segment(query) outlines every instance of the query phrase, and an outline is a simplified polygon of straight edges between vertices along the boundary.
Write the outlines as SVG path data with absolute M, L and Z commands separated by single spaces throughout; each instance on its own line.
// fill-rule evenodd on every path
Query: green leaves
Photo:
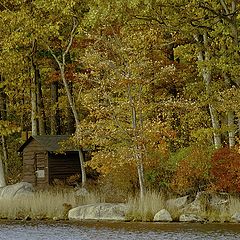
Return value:
M 0 120 L 0 132 L 2 136 L 8 136 L 14 133 L 22 131 L 21 130 L 21 129 L 17 124 L 13 123 L 14 122 Z

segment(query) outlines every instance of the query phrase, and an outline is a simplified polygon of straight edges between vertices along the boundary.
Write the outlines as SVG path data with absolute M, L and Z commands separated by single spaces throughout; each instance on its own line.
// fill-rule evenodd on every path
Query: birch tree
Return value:
M 66 56 L 69 52 L 72 45 L 75 33 L 76 30 L 78 26 L 77 20 L 74 16 L 73 19 L 73 24 L 69 39 L 69 41 L 65 51 L 63 52 L 61 56 L 61 60 L 58 59 L 58 58 L 51 48 L 49 46 L 49 50 L 56 61 L 59 67 L 61 78 L 63 82 L 67 96 L 69 104 L 73 113 L 75 121 L 76 127 L 77 128 L 79 127 L 80 123 L 79 117 L 77 111 L 73 98 L 70 91 L 68 83 L 65 77 L 65 76 Z M 82 149 L 79 149 L 79 156 L 81 169 L 82 183 L 82 187 L 85 187 L 86 183 L 86 173 L 84 163 L 84 157 Z

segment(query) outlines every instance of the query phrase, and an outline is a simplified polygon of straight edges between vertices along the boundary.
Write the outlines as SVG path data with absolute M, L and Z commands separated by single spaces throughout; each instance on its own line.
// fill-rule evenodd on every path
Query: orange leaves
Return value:
M 212 165 L 211 170 L 211 174 L 213 178 L 213 183 L 212 188 L 216 190 L 222 191 L 233 192 L 240 192 L 240 155 L 237 151 L 227 148 L 223 148 L 218 150 L 213 154 L 212 161 L 211 160 Z
M 172 183 L 171 185 L 173 190 L 177 192 L 177 193 L 184 194 L 188 193 L 190 191 L 197 191 L 202 190 L 207 187 L 207 183 L 208 184 L 210 180 L 209 176 L 210 162 L 210 155 L 207 149 L 203 149 L 198 147 L 193 147 L 195 148 L 188 149 L 191 151 L 187 153 L 187 154 L 183 159 L 176 163 L 177 165 L 176 171 L 173 178 Z
M 240 193 L 240 154 L 236 151 L 232 149 L 227 148 L 223 148 L 215 151 L 211 157 L 211 151 L 210 151 L 195 147 L 182 160 L 181 159 L 177 165 L 176 171 L 172 183 L 172 189 L 179 193 L 184 194 L 190 191 L 196 191 L 200 190 L 207 189 L 215 191 L 224 191 L 234 193 Z

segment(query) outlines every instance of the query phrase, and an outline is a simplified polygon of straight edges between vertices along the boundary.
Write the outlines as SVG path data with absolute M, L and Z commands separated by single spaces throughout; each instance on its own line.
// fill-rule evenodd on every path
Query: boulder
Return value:
M 161 210 L 155 214 L 153 221 L 156 222 L 169 222 L 173 221 L 173 220 L 170 214 L 166 209 L 163 209 Z
M 240 212 L 238 212 L 234 214 L 231 218 L 231 222 L 235 222 L 239 223 L 240 221 Z
M 209 200 L 209 195 L 207 193 L 203 192 L 198 192 L 193 202 L 192 202 L 184 207 L 183 212 L 194 213 L 198 213 L 204 210 L 205 206 L 206 206 L 206 202 L 210 201 Z
M 210 207 L 214 210 L 220 211 L 220 212 L 224 211 L 229 210 L 229 206 L 230 202 L 229 200 L 230 196 L 228 193 L 218 193 L 220 194 L 215 194 L 211 196 L 210 203 Z
M 3 187 L 0 188 L 0 198 L 11 198 L 25 196 L 31 194 L 33 194 L 34 189 L 33 188 L 32 184 L 25 182 L 21 182 L 19 183 L 15 183 L 17 184 L 10 185 Z
M 179 209 L 184 208 L 191 200 L 190 201 L 190 196 L 188 195 L 174 199 L 170 199 L 166 201 L 166 205 L 170 208 L 174 208 Z
M 184 214 L 180 215 L 179 220 L 181 222 L 204 222 L 204 219 L 199 216 L 195 214 L 189 213 Z
M 229 195 L 225 193 L 214 194 L 203 191 L 202 192 L 198 192 L 193 202 L 192 202 L 186 206 L 183 210 L 183 212 L 186 212 L 197 213 L 208 210 L 208 209 L 221 212 L 227 210 L 229 206 Z
M 92 204 L 80 206 L 72 209 L 68 212 L 68 218 L 71 220 L 125 220 L 125 216 L 127 209 L 127 205 L 119 203 L 120 204 L 104 203 L 99 203 L 95 204 Z

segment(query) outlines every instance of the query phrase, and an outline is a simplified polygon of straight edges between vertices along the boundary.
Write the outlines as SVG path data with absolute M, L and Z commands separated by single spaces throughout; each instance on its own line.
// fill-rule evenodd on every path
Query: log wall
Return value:
M 35 186 L 37 185 L 36 170 L 37 170 L 36 153 L 46 153 L 46 151 L 41 147 L 37 141 L 33 139 L 24 149 L 23 152 L 23 181 L 28 182 L 32 184 Z M 45 166 L 47 166 L 47 159 L 45 159 L 41 160 L 45 162 Z M 46 178 L 48 179 L 48 172 Z

